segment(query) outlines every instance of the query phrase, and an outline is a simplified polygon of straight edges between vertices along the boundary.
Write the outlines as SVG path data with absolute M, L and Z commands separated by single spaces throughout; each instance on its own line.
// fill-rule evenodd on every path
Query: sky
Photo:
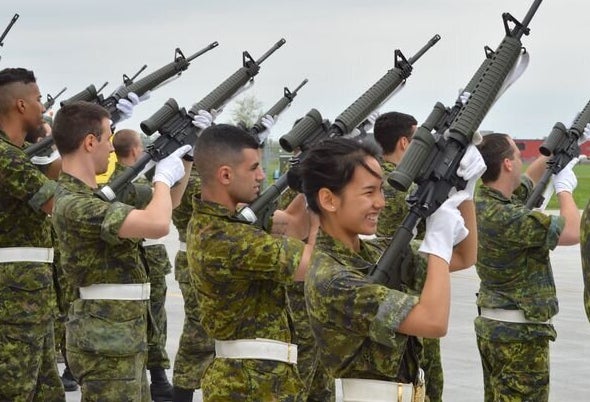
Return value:
M 22 0 L 18 2 L 4 2 L 0 12 L 0 30 L 4 29 L 15 13 L 21 15 L 0 48 L 0 67 L 24 67 L 34 71 L 43 97 L 68 87 L 60 100 L 67 99 L 93 83 L 97 87 L 109 81 L 103 93 L 107 96 L 121 84 L 123 74 L 132 75 L 144 64 L 148 65 L 142 76 L 172 61 L 177 46 L 187 56 L 217 40 L 219 46 L 193 61 L 181 77 L 153 92 L 150 98 L 136 107 L 132 118 L 119 123 L 118 128 L 139 128 L 139 123 L 149 117 L 171 97 L 187 109 L 200 100 L 242 66 L 242 51 L 248 51 L 256 60 L 282 37 L 287 42 L 262 64 L 254 85 L 244 95 L 254 95 L 267 110 L 282 97 L 284 86 L 292 90 L 305 79 L 310 80 L 272 128 L 272 137 L 277 138 L 288 132 L 294 121 L 313 108 L 332 121 L 394 66 L 394 50 L 399 49 L 408 59 L 437 33 L 442 39 L 417 62 L 404 88 L 380 107 L 380 113 L 395 110 L 414 115 L 419 122 L 427 118 L 436 102 L 450 106 L 484 60 L 484 45 L 495 50 L 505 36 L 501 13 L 508 12 L 521 21 L 534 0 L 328 0 L 180 1 L 137 1 Z M 590 100 L 590 80 L 582 78 L 590 71 L 585 41 L 590 4 L 588 0 L 544 0 L 530 24 L 530 35 L 521 39 L 530 56 L 530 64 L 522 76 L 495 104 L 482 122 L 480 129 L 509 133 L 516 138 L 544 138 L 558 120 L 568 126 Z M 235 104 L 230 103 L 216 121 L 228 122 Z

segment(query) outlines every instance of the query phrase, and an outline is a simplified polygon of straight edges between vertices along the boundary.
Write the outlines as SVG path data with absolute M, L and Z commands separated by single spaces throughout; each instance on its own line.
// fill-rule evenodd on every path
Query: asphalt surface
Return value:
M 590 375 L 590 366 L 587 362 L 590 355 L 590 325 L 583 309 L 583 287 L 579 246 L 558 247 L 551 255 L 552 263 L 561 312 L 553 319 L 558 335 L 556 341 L 551 344 L 551 376 L 550 401 L 555 402 L 569 401 L 586 401 L 590 399 L 584 390 Z M 471 402 L 483 400 L 483 390 L 482 371 L 473 328 L 473 320 L 476 314 L 475 297 L 479 284 L 475 268 L 452 273 L 452 307 L 448 334 L 441 342 L 445 382 L 443 398 L 447 402 Z M 166 305 L 168 316 L 168 333 L 167 350 L 172 361 L 176 354 L 184 317 L 182 296 L 174 277 L 171 273 L 167 278 L 168 290 Z M 176 231 L 173 227 L 165 242 L 172 262 L 178 246 Z M 79 391 L 66 393 L 68 402 L 80 401 L 81 395 Z M 202 401 L 200 394 L 196 394 L 193 401 Z M 172 379 L 172 370 L 168 370 L 169 379 Z M 60 372 L 64 369 L 60 363 Z

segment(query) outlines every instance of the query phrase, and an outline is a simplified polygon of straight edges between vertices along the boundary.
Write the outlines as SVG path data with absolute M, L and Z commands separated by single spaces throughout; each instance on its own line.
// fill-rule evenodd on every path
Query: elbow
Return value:
M 431 334 L 426 337 L 435 338 L 440 338 L 445 337 L 448 331 L 448 319 L 447 321 L 438 323 L 434 323 L 430 330 Z
M 170 226 L 169 222 L 160 222 L 162 223 L 157 223 L 152 226 L 152 230 L 150 231 L 149 236 L 145 236 L 147 237 L 145 238 L 156 239 L 167 236 L 169 234 L 170 230 Z

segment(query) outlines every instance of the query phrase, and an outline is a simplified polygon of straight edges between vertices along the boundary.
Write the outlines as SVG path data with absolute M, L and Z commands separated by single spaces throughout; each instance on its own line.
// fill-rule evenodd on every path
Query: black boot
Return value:
M 150 389 L 152 401 L 157 402 L 168 402 L 172 401 L 172 394 L 173 388 L 169 381 L 163 368 L 155 368 L 149 370 L 151 379 Z
M 181 388 L 177 386 L 173 386 L 173 397 L 172 401 L 175 402 L 192 402 L 194 390 L 192 390 Z
M 62 375 L 61 378 L 62 383 L 66 392 L 70 392 L 75 391 L 78 389 L 78 384 L 76 380 L 73 376 L 69 368 L 69 367 L 66 366 Z

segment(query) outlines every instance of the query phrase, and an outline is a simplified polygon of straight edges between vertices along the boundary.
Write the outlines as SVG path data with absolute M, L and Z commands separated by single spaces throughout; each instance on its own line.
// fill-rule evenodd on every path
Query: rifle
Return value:
M 546 169 L 541 179 L 535 186 L 532 192 L 526 202 L 526 207 L 530 209 L 539 208 L 542 204 L 544 200 L 543 194 L 553 174 L 557 174 L 574 158 L 580 156 L 580 148 L 578 142 L 583 134 L 584 129 L 590 122 L 590 100 L 578 115 L 568 131 L 562 122 L 557 122 L 554 126 L 550 134 L 542 144 L 539 149 L 542 155 L 550 157 L 547 163 Z
M 99 95 L 92 84 L 88 87 L 68 100 L 61 102 L 61 106 L 76 101 L 85 101 L 97 103 L 107 109 L 111 115 L 111 119 L 114 125 L 121 120 L 121 113 L 116 107 L 119 100 L 126 97 L 131 91 L 140 97 L 147 92 L 155 89 L 163 83 L 175 75 L 179 75 L 189 67 L 191 61 L 212 49 L 218 46 L 218 42 L 214 42 L 189 57 L 185 57 L 181 50 L 176 47 L 174 60 L 157 70 L 134 83 L 124 74 L 123 79 L 125 84 L 119 88 L 108 97 L 106 99 Z M 135 77 L 144 69 L 142 68 L 134 77 Z
M 309 148 L 322 139 L 346 135 L 365 120 L 368 115 L 390 97 L 397 87 L 403 83 L 411 74 L 415 62 L 428 50 L 441 39 L 439 35 L 434 35 L 412 58 L 406 59 L 400 50 L 396 49 L 394 53 L 394 68 L 390 70 L 340 114 L 332 125 L 322 118 L 321 114 L 315 109 L 311 109 L 290 131 L 279 139 L 280 146 L 287 152 L 292 152 L 296 149 L 301 149 L 301 153 L 291 160 L 291 164 L 296 165 L 303 157 Z M 258 198 L 240 211 L 239 216 L 252 223 L 256 222 L 261 213 L 283 193 L 289 186 L 288 171 L 274 183 L 262 192 Z
M 16 13 L 15 14 L 11 20 L 6 28 L 0 36 L 0 46 L 1 48 L 4 44 L 3 41 L 14 24 L 18 19 L 20 14 Z
M 306 78 L 302 83 L 291 92 L 287 87 L 284 87 L 284 93 L 282 98 L 278 101 L 269 109 L 261 116 L 269 115 L 273 117 L 280 115 L 292 102 L 297 95 L 298 91 L 309 81 Z M 261 145 L 265 140 L 261 140 L 259 134 L 263 132 L 266 128 L 261 124 L 262 117 L 251 127 L 250 132 L 258 138 Z
M 150 161 L 156 162 L 169 155 L 181 146 L 188 144 L 194 145 L 201 130 L 193 125 L 192 121 L 197 114 L 199 110 L 208 110 L 217 109 L 230 99 L 259 72 L 260 64 L 287 41 L 281 39 L 269 50 L 257 60 L 253 59 L 247 51 L 243 51 L 242 58 L 243 66 L 197 103 L 187 112 L 184 108 L 180 109 L 176 101 L 172 97 L 157 111 L 149 118 L 141 122 L 140 126 L 145 135 L 151 135 L 157 131 L 161 134 L 154 142 L 147 147 L 144 153 L 133 166 L 129 167 L 108 184 L 100 190 L 98 196 L 106 200 L 114 200 L 117 194 L 129 183 L 143 171 Z
M 47 95 L 47 100 L 44 104 L 44 107 L 46 111 L 50 109 L 55 103 L 56 99 L 67 90 L 67 87 L 65 87 L 60 91 L 54 96 L 53 96 L 50 94 Z
M 407 283 L 408 273 L 404 266 L 407 262 L 409 244 L 413 237 L 413 232 L 419 221 L 431 215 L 447 198 L 452 187 L 459 189 L 465 188 L 466 182 L 457 175 L 457 169 L 475 132 L 494 102 L 506 78 L 515 64 L 523 48 L 520 39 L 522 35 L 529 34 L 528 26 L 542 0 L 535 0 L 525 17 L 522 23 L 506 12 L 502 16 L 506 35 L 494 53 L 486 47 L 486 58 L 471 80 L 464 89 L 472 94 L 464 105 L 458 97 L 453 109 L 447 109 L 441 103 L 437 102 L 432 113 L 415 133 L 408 149 L 397 168 L 388 176 L 388 181 L 393 187 L 406 192 L 414 181 L 418 187 L 409 197 L 410 211 L 394 234 L 390 244 L 376 265 L 370 270 L 369 277 L 375 283 L 379 283 L 398 290 L 403 283 Z M 511 30 L 508 22 L 513 22 L 514 26 Z

